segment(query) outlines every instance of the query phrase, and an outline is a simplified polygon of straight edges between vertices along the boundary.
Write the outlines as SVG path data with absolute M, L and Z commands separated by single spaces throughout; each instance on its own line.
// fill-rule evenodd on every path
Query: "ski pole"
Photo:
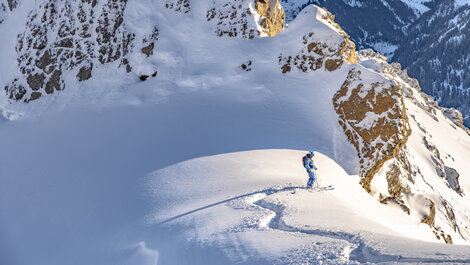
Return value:
M 314 170 L 316 179 L 315 183 L 316 181 L 316 187 L 319 188 L 319 178 L 316 168 L 314 168 Z

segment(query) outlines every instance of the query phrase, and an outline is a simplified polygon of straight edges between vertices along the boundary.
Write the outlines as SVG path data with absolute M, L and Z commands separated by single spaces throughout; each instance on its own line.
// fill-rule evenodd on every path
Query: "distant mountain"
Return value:
M 401 63 L 407 68 L 410 74 L 419 80 L 424 91 L 433 96 L 444 106 L 457 108 L 462 112 L 465 125 L 470 126 L 470 71 L 470 27 L 470 6 L 463 1 L 439 1 L 431 11 L 424 13 L 420 19 L 415 22 L 408 28 L 406 36 L 392 59 Z

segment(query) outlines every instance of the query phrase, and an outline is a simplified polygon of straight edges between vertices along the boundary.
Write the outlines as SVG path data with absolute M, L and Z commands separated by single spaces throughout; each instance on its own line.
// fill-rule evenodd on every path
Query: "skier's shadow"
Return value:
M 158 225 L 162 225 L 180 218 L 206 209 L 232 201 L 243 198 L 255 195 L 264 193 L 268 196 L 277 193 L 281 192 L 290 191 L 301 188 L 305 188 L 305 186 L 288 186 L 290 187 L 278 188 L 270 188 L 259 191 L 257 191 L 238 196 L 234 197 L 221 201 L 205 206 L 189 211 L 173 217 L 167 219 L 158 223 Z

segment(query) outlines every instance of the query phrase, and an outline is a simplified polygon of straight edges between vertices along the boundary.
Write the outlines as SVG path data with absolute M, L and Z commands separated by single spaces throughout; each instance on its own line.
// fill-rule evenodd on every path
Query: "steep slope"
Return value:
M 388 57 L 392 61 L 399 62 L 410 71 L 410 74 L 419 80 L 424 91 L 435 98 L 443 106 L 455 108 L 462 112 L 464 124 L 469 127 L 470 111 L 468 107 L 469 97 L 469 78 L 465 73 L 465 69 L 468 69 L 468 33 L 468 16 L 470 7 L 468 1 L 449 1 L 441 0 L 435 1 L 425 0 L 413 1 L 409 0 L 405 1 L 360 1 L 284 0 L 283 4 L 286 9 L 287 21 L 291 21 L 305 5 L 313 3 L 325 7 L 338 16 L 337 20 L 351 36 L 360 49 L 371 48 Z
M 393 159 L 386 162 L 383 167 L 374 178 L 371 184 L 377 189 L 372 193 L 383 203 L 390 203 L 398 205 L 409 215 L 416 214 L 433 229 L 437 238 L 443 239 L 448 243 L 457 237 L 467 240 L 470 236 L 467 226 L 470 217 L 465 210 L 458 213 L 460 209 L 465 209 L 468 199 L 461 186 L 468 185 L 468 178 L 460 178 L 461 174 L 468 171 L 466 162 L 468 152 L 470 131 L 462 125 L 461 121 L 449 119 L 449 110 L 438 106 L 436 102 L 421 91 L 417 81 L 408 77 L 406 71 L 402 71 L 399 64 L 388 64 L 385 57 L 370 50 L 361 52 L 359 56 L 361 64 L 375 70 L 383 76 L 395 81 L 403 90 L 405 107 L 410 118 L 411 132 L 408 142 L 398 150 L 397 156 Z M 420 216 L 414 208 L 425 203 L 429 209 Z M 446 135 L 453 135 L 458 142 L 446 142 Z
M 18 73 L 13 75 L 10 73 L 2 78 L 7 80 L 5 90 L 10 100 L 27 102 L 64 89 L 67 83 L 73 86 L 92 77 L 94 67 L 109 65 L 122 73 L 127 72 L 144 80 L 151 76 L 155 77 L 158 72 L 148 59 L 157 44 L 159 32 L 158 27 L 148 24 L 141 28 L 135 28 L 123 18 L 128 1 L 107 1 L 103 3 L 85 0 L 76 2 L 58 1 L 38 1 L 27 17 L 25 29 L 18 34 L 15 47 Z M 235 36 L 239 34 L 250 39 L 261 36 L 273 36 L 282 31 L 284 24 L 284 12 L 278 1 L 257 1 L 253 7 L 248 1 L 241 4 L 229 2 L 225 5 L 214 1 L 211 8 L 207 11 L 207 19 L 218 36 Z M 187 14 L 190 10 L 189 1 L 167 1 L 162 4 L 164 8 L 180 13 Z M 13 47 L 5 48 L 5 53 L 11 54 Z M 149 2 L 144 4 L 157 8 L 153 3 Z
M 0 28 L 7 39 L 1 52 L 10 60 L 24 53 L 28 59 L 19 61 L 20 71 L 5 71 L 17 65 L 2 66 L 2 80 L 16 76 L 26 91 L 20 101 L 7 86 L 8 95 L 2 95 L 2 113 L 5 118 L 0 127 L 0 161 L 9 166 L 0 168 L 0 201 L 1 257 L 9 264 L 28 264 L 39 261 L 49 264 L 64 264 L 71 260 L 86 264 L 155 263 L 156 258 L 179 264 L 206 263 L 205 254 L 212 260 L 258 264 L 273 260 L 255 258 L 264 250 L 265 258 L 277 250 L 278 244 L 268 245 L 269 249 L 245 242 L 240 234 L 260 232 L 286 241 L 287 256 L 304 249 L 297 244 L 308 244 L 313 253 L 322 253 L 325 262 L 393 262 L 404 252 L 411 262 L 424 262 L 426 251 L 410 240 L 407 246 L 418 254 L 414 256 L 389 244 L 378 250 L 361 240 L 361 229 L 372 233 L 371 240 L 388 241 L 378 234 L 403 238 L 403 232 L 397 232 L 403 222 L 408 224 L 410 238 L 434 242 L 467 244 L 469 237 L 469 166 L 466 161 L 470 154 L 469 134 L 446 116 L 458 121 L 452 111 L 439 108 L 397 64 L 388 65 L 384 58 L 372 52 L 355 52 L 355 44 L 327 11 L 311 4 L 285 30 L 283 13 L 278 1 L 162 1 L 139 0 L 131 4 L 126 1 L 93 2 L 41 1 L 21 5 Z M 337 206 L 332 210 L 305 205 L 289 194 L 293 189 L 247 206 L 217 204 L 231 195 L 245 197 L 248 192 L 274 191 L 272 185 L 301 184 L 300 152 L 272 153 L 286 159 L 283 163 L 264 152 L 253 156 L 248 153 L 197 160 L 205 156 L 260 149 L 301 149 L 313 149 L 325 155 L 319 155 L 320 177 L 333 180 L 338 192 L 323 201 Z M 233 221 L 243 219 L 247 210 L 254 208 L 264 227 L 249 227 L 249 221 L 216 226 L 217 233 L 200 233 L 184 224 L 159 224 L 161 217 L 171 218 L 215 203 L 224 209 L 209 215 L 209 220 L 226 219 L 239 209 Z M 58 45 L 73 35 L 73 43 L 91 43 L 91 50 L 81 63 L 90 62 L 94 65 L 81 76 L 75 51 L 66 61 L 59 56 L 71 51 Z M 333 234 L 328 224 L 343 211 L 358 214 L 353 231 L 345 231 L 343 222 Z M 280 212 L 273 200 L 294 212 L 285 211 L 287 225 L 296 231 L 273 231 L 270 220 L 280 220 Z M 469 261 L 464 248 L 429 245 L 432 249 L 443 248 L 452 261 Z M 95 26 L 92 36 L 84 39 L 78 33 L 84 26 L 78 22 L 81 7 Z M 322 210 L 326 217 L 323 223 L 307 223 L 309 210 Z M 49 95 L 46 90 L 55 70 L 60 72 L 59 89 Z M 27 15 L 31 7 L 38 8 L 28 14 L 45 14 L 50 23 L 45 26 L 39 23 L 42 18 Z M 218 164 L 227 165 L 236 175 L 232 182 L 224 178 L 229 175 Z M 204 218 L 188 225 L 211 230 Z M 369 213 L 371 209 L 390 214 L 387 220 Z M 228 239 L 216 240 L 227 229 L 233 229 Z M 154 171 L 152 183 L 142 183 L 142 178 Z M 243 167 L 252 157 L 257 170 Z M 18 40 L 28 40 L 20 51 L 15 50 Z M 7 27 L 9 22 L 25 26 L 24 30 Z M 328 242 L 323 249 L 312 246 L 312 242 Z M 142 198 L 142 188 L 152 193 L 152 198 Z M 308 225 L 317 227 L 296 238 Z M 58 33 L 68 28 L 72 30 L 61 38 Z M 377 223 L 388 228 L 367 229 Z M 357 197 L 360 204 L 342 206 L 346 201 L 353 204 Z M 308 198 L 308 193 L 302 189 L 300 199 Z M 37 100 L 31 100 L 34 92 L 42 94 Z M 266 220 L 266 213 L 279 217 Z M 181 245 L 189 247 L 180 256 Z M 430 261 L 441 261 L 436 253 Z M 302 261 L 313 261 L 315 257 L 309 256 Z M 42 242 L 49 237 L 53 238 L 47 245 Z M 312 196 L 322 204 L 321 196 Z M 32 38 L 36 29 L 42 33 Z M 241 176 L 249 175 L 247 183 Z

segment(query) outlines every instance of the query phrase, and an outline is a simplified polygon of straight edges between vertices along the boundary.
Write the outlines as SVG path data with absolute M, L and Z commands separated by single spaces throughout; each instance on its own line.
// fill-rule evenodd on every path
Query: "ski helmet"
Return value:
M 309 151 L 308 154 L 312 156 L 316 155 L 315 154 L 314 151 Z

